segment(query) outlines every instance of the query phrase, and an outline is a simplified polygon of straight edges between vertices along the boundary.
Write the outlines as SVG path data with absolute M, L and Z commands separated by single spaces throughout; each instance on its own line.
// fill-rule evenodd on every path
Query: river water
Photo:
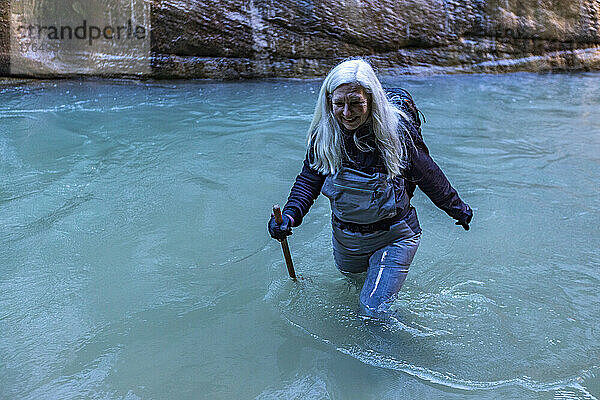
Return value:
M 321 196 L 289 241 L 297 272 L 304 278 L 295 283 L 287 277 L 279 243 L 269 238 L 265 227 L 273 203 L 283 204 L 305 155 L 305 139 L 320 81 L 197 82 L 60 81 L 0 85 L 0 399 L 436 399 L 558 398 L 591 399 L 600 397 L 600 205 L 600 74 L 572 75 L 531 75 L 424 77 L 386 80 L 386 86 L 408 88 L 426 117 L 423 134 L 433 156 L 475 214 L 470 232 L 465 232 L 418 191 L 413 200 L 423 228 L 422 243 L 394 308 L 397 316 L 386 324 L 360 319 L 358 312 L 360 282 L 341 276 L 332 264 L 329 203 Z

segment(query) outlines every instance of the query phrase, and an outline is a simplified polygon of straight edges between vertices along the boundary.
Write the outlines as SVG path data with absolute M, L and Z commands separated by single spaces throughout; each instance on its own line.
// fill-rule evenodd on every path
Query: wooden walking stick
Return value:
M 287 267 L 290 278 L 295 281 L 297 280 L 292 260 L 291 255 L 287 241 L 287 238 L 282 238 L 284 239 L 280 240 L 283 252 Z M 283 222 L 282 217 L 281 211 L 279 205 L 273 205 L 273 211 L 277 224 L 281 224 Z

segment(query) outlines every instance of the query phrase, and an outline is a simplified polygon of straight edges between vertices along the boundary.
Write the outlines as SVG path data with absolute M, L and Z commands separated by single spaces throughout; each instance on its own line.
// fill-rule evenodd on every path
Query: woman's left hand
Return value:
M 471 222 L 473 215 L 472 209 L 467 205 L 466 214 L 463 218 L 456 222 L 455 225 L 458 225 L 462 226 L 467 232 L 470 228 L 469 223 Z

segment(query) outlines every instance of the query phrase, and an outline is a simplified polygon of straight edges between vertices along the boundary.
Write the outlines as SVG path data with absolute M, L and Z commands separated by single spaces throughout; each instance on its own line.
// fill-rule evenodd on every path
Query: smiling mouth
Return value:
M 343 121 L 347 123 L 352 123 L 357 121 L 358 119 L 358 117 L 354 117 L 356 118 L 349 119 L 343 118 Z

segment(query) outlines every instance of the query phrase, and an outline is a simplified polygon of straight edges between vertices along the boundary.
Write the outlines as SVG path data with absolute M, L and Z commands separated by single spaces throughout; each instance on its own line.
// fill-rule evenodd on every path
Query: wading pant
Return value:
M 405 281 L 409 268 L 420 242 L 421 233 L 415 233 L 404 220 L 392 224 L 389 231 L 378 231 L 371 233 L 357 233 L 342 229 L 333 224 L 333 253 L 337 268 L 343 273 L 361 273 L 367 271 L 366 279 L 360 293 L 360 305 L 363 312 L 368 316 L 386 319 L 389 315 L 388 311 Z

